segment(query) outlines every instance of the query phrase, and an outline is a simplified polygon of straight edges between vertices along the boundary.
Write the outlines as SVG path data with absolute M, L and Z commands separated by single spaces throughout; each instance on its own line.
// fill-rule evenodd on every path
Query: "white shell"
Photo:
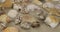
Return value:
M 8 12 L 8 16 L 12 18 L 15 18 L 17 15 L 18 14 L 17 10 L 11 10 Z
M 54 20 L 53 18 L 53 21 L 50 17 L 46 17 L 45 23 L 49 25 L 51 28 L 55 28 L 59 23 L 59 22 Z

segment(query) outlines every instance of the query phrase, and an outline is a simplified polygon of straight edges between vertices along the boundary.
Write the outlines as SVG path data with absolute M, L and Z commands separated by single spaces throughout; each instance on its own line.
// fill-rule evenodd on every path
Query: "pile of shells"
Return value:
M 60 0 L 0 0 L 0 30 L 4 32 L 19 32 L 18 28 L 13 26 L 17 26 L 17 24 L 20 28 L 24 29 L 28 29 L 33 28 L 40 27 L 40 23 L 42 22 L 47 24 L 48 25 L 52 28 L 54 28 L 59 24 L 60 18 Z M 13 25 L 11 26 L 13 27 L 10 26 L 9 28 L 9 24 Z M 11 24 L 12 23 L 14 24 Z

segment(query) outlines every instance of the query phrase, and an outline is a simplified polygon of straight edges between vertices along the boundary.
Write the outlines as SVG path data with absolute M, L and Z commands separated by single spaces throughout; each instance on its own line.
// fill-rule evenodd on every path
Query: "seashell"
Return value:
M 21 12 L 24 13 L 28 13 L 33 12 L 37 10 L 40 10 L 40 7 L 34 4 L 29 4 L 24 8 L 23 9 Z
M 21 20 L 25 22 L 26 21 L 30 22 L 34 22 L 38 19 L 34 19 L 36 18 L 29 14 L 24 14 L 22 15 L 21 16 Z
M 35 22 L 40 22 L 37 20 L 38 19 L 33 16 L 29 14 L 25 14 L 21 16 L 21 24 L 22 22 L 21 27 L 22 25 L 25 29 L 26 28 L 30 26 L 28 25 L 32 26 L 30 25 L 34 26 L 31 24 L 33 24 L 36 23 L 36 24 L 36 28 L 38 24 L 39 25 L 38 23 Z M 25 26 L 27 25 L 27 27 Z M 27 24 L 26 24 L 26 23 L 27 23 Z
M 12 7 L 12 3 L 11 0 L 3 0 L 5 1 L 1 0 L 4 2 L 1 4 L 0 5 L 2 7 L 6 7 L 7 8 Z
M 7 26 L 7 24 L 5 23 L 0 23 L 0 30 L 2 30 L 6 28 Z
M 23 7 L 18 4 L 14 4 L 13 7 L 13 9 L 20 10 L 18 9 L 23 9 L 21 8 Z
M 28 13 L 37 17 L 38 16 L 42 14 L 40 13 L 44 12 L 40 10 L 34 10 L 36 11 L 31 11 Z
M 44 22 L 52 28 L 55 28 L 59 23 L 58 17 L 57 19 L 55 16 L 47 16 Z
M 16 17 L 18 13 L 17 10 L 12 9 L 12 10 L 9 11 L 7 15 L 12 18 L 15 18 Z
M 31 28 L 31 24 L 26 22 L 21 22 L 20 27 L 24 29 L 30 29 Z
M 46 10 L 44 11 L 47 11 L 49 15 L 51 15 L 60 16 L 60 14 L 59 9 L 54 8 L 50 8 L 50 9 L 45 8 Z
M 19 32 L 18 29 L 19 28 L 13 27 L 8 27 L 1 32 Z
M 5 14 L 4 14 L 0 16 L 0 22 L 6 23 L 10 22 L 10 18 Z
M 54 8 L 54 4 L 50 2 L 47 2 L 43 4 L 43 8 Z
M 40 27 L 40 22 L 36 21 L 37 22 L 33 22 L 31 26 L 32 26 L 32 28 Z
M 47 12 L 42 8 L 38 6 L 33 4 L 28 4 L 30 5 L 27 5 L 26 11 L 30 13 L 28 14 L 30 14 L 36 17 L 40 18 L 40 15 L 46 16 L 45 15 Z
M 17 16 L 14 22 L 16 23 L 14 24 L 18 24 L 22 22 L 21 21 L 20 16 Z
M 38 9 L 39 11 L 40 7 L 34 4 L 29 4 L 28 6 L 27 4 L 26 10 L 30 12 L 31 11 L 35 11 L 33 10 Z
M 41 1 L 37 0 L 32 0 L 32 4 L 33 3 L 37 5 L 42 5 L 43 3 Z

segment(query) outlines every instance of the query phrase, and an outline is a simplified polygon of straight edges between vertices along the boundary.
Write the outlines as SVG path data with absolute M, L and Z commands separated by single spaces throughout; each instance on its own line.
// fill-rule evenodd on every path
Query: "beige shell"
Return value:
M 4 14 L 0 16 L 0 21 L 4 22 L 2 23 L 6 23 L 10 22 L 10 18 L 5 14 Z
M 7 8 L 12 6 L 12 4 L 11 0 L 6 0 L 4 3 L 0 4 L 0 7 L 7 7 Z
M 7 28 L 2 31 L 4 32 L 18 32 L 18 28 L 14 27 L 7 27 Z
M 49 14 L 57 16 L 60 16 L 60 13 L 58 9 L 54 8 L 49 9 L 45 8 L 48 13 Z
M 59 19 L 54 16 L 47 16 L 45 22 L 47 24 L 53 28 L 55 28 L 59 23 Z
M 46 12 L 47 11 L 49 15 L 52 14 L 50 15 L 60 16 L 59 12 L 60 14 L 59 9 L 56 8 L 55 5 L 50 2 L 45 3 L 47 4 L 43 4 L 43 10 L 44 8 Z
M 26 21 L 31 22 L 31 23 L 36 21 L 37 19 L 34 17 L 28 14 L 23 14 L 25 15 L 22 15 L 21 19 L 22 21 Z
M 30 28 L 31 25 L 35 27 L 39 27 L 37 26 L 41 24 L 37 23 L 38 22 L 40 21 L 36 20 L 38 19 L 33 16 L 29 14 L 25 14 L 21 16 L 21 21 L 22 19 L 21 25 L 22 27 L 27 29 L 28 26 Z

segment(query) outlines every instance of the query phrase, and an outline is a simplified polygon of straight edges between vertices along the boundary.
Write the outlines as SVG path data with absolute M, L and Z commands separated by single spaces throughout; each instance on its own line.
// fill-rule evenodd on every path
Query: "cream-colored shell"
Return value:
M 33 16 L 28 14 L 25 14 L 21 16 L 21 17 L 22 22 L 26 22 L 25 21 L 32 23 L 38 20 Z
M 6 0 L 4 3 L 0 4 L 0 7 L 7 7 L 7 8 L 12 6 L 12 1 L 10 0 Z
M 10 22 L 10 18 L 5 14 L 4 14 L 0 16 L 0 21 L 4 22 L 2 23 L 6 23 Z
M 10 10 L 9 11 L 7 15 L 12 18 L 15 18 L 16 17 L 18 13 L 17 10 L 12 9 Z
M 51 27 L 51 28 L 55 28 L 59 23 L 58 17 L 57 19 L 55 16 L 47 16 L 45 22 L 45 23 Z

